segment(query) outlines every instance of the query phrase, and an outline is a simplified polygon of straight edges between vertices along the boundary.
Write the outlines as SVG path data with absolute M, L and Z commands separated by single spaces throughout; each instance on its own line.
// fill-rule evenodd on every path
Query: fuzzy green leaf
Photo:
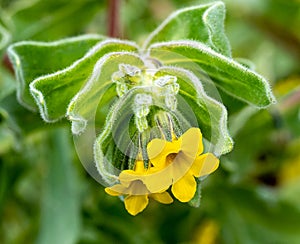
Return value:
M 201 43 L 193 41 L 172 41 L 169 42 L 153 44 L 150 48 L 149 53 L 150 56 L 157 59 L 165 65 L 172 65 L 184 67 L 192 71 L 196 74 L 204 74 L 208 75 L 215 85 L 230 95 L 245 102 L 258 107 L 265 107 L 275 102 L 269 83 L 260 75 L 236 62 L 232 59 L 218 53 L 207 46 Z
M 32 79 L 26 79 L 26 84 L 30 87 L 30 91 L 40 109 L 41 115 L 45 121 L 53 122 L 65 116 L 67 107 L 70 101 L 85 83 L 88 79 L 96 62 L 103 56 L 108 53 L 116 51 L 134 51 L 138 48 L 133 43 L 111 39 L 106 41 L 100 42 L 91 49 L 82 57 L 75 57 L 72 63 L 68 62 L 70 66 L 64 67 L 57 67 L 57 72 L 52 72 L 48 75 L 38 77 L 31 83 Z M 48 63 L 45 69 L 53 69 L 53 63 L 59 63 L 59 57 L 52 58 L 52 63 Z M 28 70 L 28 76 L 32 76 L 32 72 L 37 64 L 35 61 L 26 72 Z M 88 50 L 80 47 L 79 42 L 76 47 L 76 50 L 80 49 L 81 55 Z M 19 69 L 19 78 L 23 73 L 24 69 Z M 62 49 L 59 51 L 64 54 Z M 45 52 L 49 53 L 49 49 Z M 28 89 L 24 90 L 28 93 Z M 65 56 L 68 60 L 68 56 L 62 55 Z
M 138 151 L 137 143 L 138 143 L 137 129 L 132 119 L 134 116 L 134 112 L 132 108 L 133 96 L 139 93 L 141 89 L 133 88 L 120 99 L 115 102 L 107 116 L 105 126 L 100 134 L 97 138 L 94 145 L 94 156 L 97 169 L 105 184 L 112 185 L 118 181 L 117 177 L 122 169 L 127 168 L 129 164 L 134 164 Z M 130 158 L 125 154 L 129 153 Z
M 103 37 L 96 35 L 84 35 L 84 36 L 60 40 L 55 42 L 40 42 L 26 41 L 17 43 L 10 46 L 8 50 L 8 54 L 14 68 L 18 82 L 17 92 L 18 100 L 25 106 L 31 109 L 35 109 L 36 107 L 34 100 L 29 91 L 29 84 L 36 78 L 40 76 L 52 73 L 67 67 L 80 58 L 92 47 L 98 42 L 104 39 Z
M 88 80 L 97 61 L 105 55 L 112 52 L 125 51 L 136 51 L 137 49 L 136 45 L 130 42 L 115 40 L 108 40 L 102 42 L 95 46 L 82 58 L 73 63 L 73 64 L 65 69 L 49 75 L 41 77 L 33 81 L 30 85 L 30 90 L 40 109 L 41 115 L 45 121 L 53 122 L 65 116 L 68 105 L 73 97 L 77 94 L 82 87 Z
M 193 198 L 189 201 L 189 205 L 196 208 L 200 207 L 201 203 L 201 193 L 202 189 L 201 182 L 198 178 L 197 181 L 197 185 L 196 192 Z
M 89 120 L 93 119 L 96 125 L 103 124 L 103 123 L 112 103 L 117 97 L 116 84 L 112 82 L 112 75 L 119 70 L 119 65 L 122 64 L 133 65 L 141 68 L 144 66 L 144 62 L 136 54 L 127 52 L 111 52 L 100 59 L 96 64 L 89 80 L 86 85 L 71 101 L 67 110 L 67 116 L 72 122 L 72 131 L 75 135 L 81 133 L 85 128 Z M 98 114 L 96 115 L 97 106 L 98 108 Z M 49 105 L 52 106 L 53 102 Z
M 182 9 L 172 14 L 153 32 L 151 34 L 144 44 L 144 48 L 147 48 L 151 43 L 180 40 L 192 40 L 204 43 L 216 51 L 221 53 L 226 56 L 231 56 L 231 51 L 229 42 L 225 34 L 224 29 L 225 7 L 224 3 L 219 1 L 207 4 Z

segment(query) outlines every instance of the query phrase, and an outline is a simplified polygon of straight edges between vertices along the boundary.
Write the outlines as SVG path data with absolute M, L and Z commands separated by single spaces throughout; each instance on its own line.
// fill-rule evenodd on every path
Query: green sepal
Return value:
M 30 93 L 29 88 L 29 84 L 35 79 L 41 76 L 49 74 L 64 69 L 69 66 L 77 60 L 83 57 L 87 51 L 91 48 L 98 42 L 105 39 L 104 37 L 96 35 L 85 35 L 83 36 L 65 39 L 53 42 L 46 42 L 24 41 L 13 44 L 8 49 L 8 55 L 13 65 L 18 83 L 17 94 L 18 99 L 21 104 L 32 110 L 36 110 L 36 105 L 33 98 Z
M 175 12 L 166 19 L 155 31 L 151 33 L 149 37 L 144 44 L 144 48 L 146 48 L 153 43 L 160 42 L 180 40 L 192 40 L 204 43 L 216 51 L 226 56 L 231 57 L 231 50 L 229 42 L 225 34 L 224 30 L 225 8 L 224 2 L 218 1 L 211 3 L 185 8 Z
M 112 185 L 118 181 L 118 176 L 121 170 L 125 169 L 132 168 L 137 157 L 138 152 L 138 130 L 135 125 L 134 120 L 134 112 L 132 106 L 132 97 L 140 91 L 134 88 L 133 88 L 121 99 L 117 100 L 108 113 L 105 126 L 97 138 L 94 145 L 94 157 L 97 169 L 105 184 Z
M 69 104 L 67 111 L 67 118 L 72 121 L 72 134 L 79 134 L 84 131 L 87 124 L 89 122 L 95 123 L 98 128 L 102 126 L 104 122 L 111 105 L 118 97 L 116 89 L 116 85 L 112 80 L 113 74 L 119 70 L 119 65 L 122 64 L 131 65 L 142 69 L 144 67 L 144 63 L 136 53 L 124 52 L 112 52 L 99 59 L 95 66 L 92 74 L 89 80 L 83 88 L 76 95 Z
M 191 72 L 182 68 L 172 67 L 163 67 L 154 75 L 157 77 L 168 75 L 176 76 L 180 88 L 178 96 L 182 96 L 183 99 L 188 105 L 191 110 L 188 110 L 187 106 L 183 104 L 179 104 L 177 107 L 186 119 L 190 119 L 191 122 L 194 115 L 198 123 L 192 126 L 199 127 L 205 139 L 211 143 L 214 148 L 209 150 L 214 152 L 218 156 L 226 153 L 232 150 L 233 146 L 233 142 L 229 134 L 227 127 L 227 111 L 224 105 L 208 96 L 206 94 L 201 84 L 201 81 Z
M 120 171 L 126 169 L 133 169 L 134 164 L 137 159 L 144 161 L 145 167 L 148 167 L 147 144 L 154 138 L 165 138 L 166 135 L 172 133 L 171 128 L 173 129 L 177 137 L 179 137 L 190 128 L 197 126 L 197 119 L 186 115 L 188 113 L 193 113 L 192 109 L 187 106 L 180 106 L 183 102 L 181 97 L 177 95 L 178 103 L 178 108 L 174 110 L 165 104 L 161 94 L 157 92 L 157 87 L 153 84 L 146 86 L 137 86 L 128 91 L 121 99 L 116 100 L 109 113 L 104 128 L 96 140 L 94 151 L 95 160 L 99 173 L 107 184 L 114 184 Z M 145 114 L 146 120 L 146 125 L 141 129 L 138 120 L 143 118 L 139 116 L 136 106 L 140 104 L 137 100 L 137 96 L 151 97 L 151 103 L 149 103 L 149 112 Z M 222 153 L 228 152 L 222 147 L 223 151 L 219 150 Z M 228 147 L 226 150 L 232 149 Z M 156 76 L 159 77 L 159 72 Z
M 188 123 L 179 111 L 171 111 L 163 104 L 157 101 L 156 92 L 151 85 L 149 86 L 138 86 L 131 89 L 120 99 L 116 100 L 115 104 L 112 106 L 106 121 L 105 126 L 97 138 L 94 147 L 94 156 L 98 171 L 105 182 L 109 185 L 116 183 L 117 177 L 122 169 L 133 169 L 136 159 L 143 160 L 146 168 L 148 163 L 147 148 L 148 142 L 154 138 L 164 138 L 165 132 L 158 128 L 156 115 L 161 115 L 162 110 L 170 114 L 169 118 L 176 119 L 180 122 L 182 122 L 179 129 L 181 134 L 192 126 L 190 124 L 184 125 Z M 141 132 L 141 128 L 138 127 L 137 119 L 139 117 L 135 106 L 136 104 L 136 97 L 141 95 L 153 97 L 149 112 L 146 116 L 146 125 Z
M 194 197 L 188 202 L 190 206 L 197 208 L 200 207 L 201 201 L 201 191 L 202 187 L 201 185 L 201 181 L 200 179 L 196 179 L 197 185 L 196 191 Z
M 216 86 L 230 95 L 247 103 L 261 108 L 266 107 L 276 102 L 274 95 L 273 95 L 269 84 L 263 77 L 242 65 L 232 59 L 218 53 L 204 44 L 193 41 L 171 41 L 169 42 L 153 44 L 150 48 L 149 53 L 150 56 L 157 59 L 165 65 L 170 65 L 182 67 L 190 70 L 196 74 L 207 74 Z

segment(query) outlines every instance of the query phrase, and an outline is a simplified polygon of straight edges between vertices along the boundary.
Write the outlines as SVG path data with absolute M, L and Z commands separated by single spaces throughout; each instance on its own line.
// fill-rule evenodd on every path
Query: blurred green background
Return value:
M 103 187 L 87 174 L 76 155 L 68 122 L 62 121 L 56 124 L 47 124 L 36 114 L 22 107 L 16 100 L 15 81 L 5 55 L 7 46 L 11 43 L 23 40 L 36 40 L 49 41 L 85 33 L 107 34 L 108 1 L 94 0 L 56 0 L 0 0 L 0 53 L 2 62 L 0 68 L 0 243 L 43 243 L 47 244 L 94 243 L 246 243 L 300 243 L 300 56 L 300 0 L 225 0 L 227 8 L 226 31 L 231 43 L 234 58 L 248 58 L 254 63 L 256 70 L 267 78 L 272 85 L 278 103 L 266 110 L 258 111 L 250 107 L 244 107 L 237 101 L 229 101 L 229 128 L 235 141 L 235 149 L 230 153 L 221 157 L 221 167 L 203 182 L 201 206 L 196 208 L 177 202 L 169 206 L 161 205 L 153 201 L 143 213 L 133 218 L 127 213 L 122 202 L 104 193 Z M 209 1 L 152 0 L 123 0 L 120 7 L 121 37 L 141 43 L 158 24 L 173 11 L 182 7 L 204 3 Z

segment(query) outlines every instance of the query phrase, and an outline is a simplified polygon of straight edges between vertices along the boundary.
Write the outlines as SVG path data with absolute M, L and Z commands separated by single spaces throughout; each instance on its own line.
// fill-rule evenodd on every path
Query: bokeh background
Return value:
M 40 243 L 44 244 L 99 243 L 238 243 L 246 244 L 259 243 L 300 244 L 300 61 L 300 0 L 225 0 L 227 8 L 226 31 L 232 46 L 233 57 L 250 59 L 258 72 L 265 76 L 271 83 L 278 103 L 267 109 L 259 111 L 251 107 L 246 107 L 238 101 L 227 101 L 229 112 L 229 128 L 235 142 L 234 150 L 221 158 L 221 167 L 203 182 L 201 206 L 196 208 L 177 202 L 169 206 L 161 205 L 153 201 L 143 213 L 133 218 L 127 213 L 121 201 L 106 194 L 101 186 L 87 174 L 77 157 L 68 121 L 48 125 L 36 114 L 22 107 L 16 100 L 16 82 L 5 54 L 7 46 L 11 43 L 24 40 L 34 40 L 49 41 L 85 33 L 108 34 L 109 1 L 93 0 L 0 0 L 0 53 L 1 57 L 0 74 L 0 243 Z M 120 26 L 118 35 L 122 38 L 134 40 L 141 43 L 158 24 L 173 11 L 182 7 L 204 3 L 209 1 L 151 0 L 120 0 Z

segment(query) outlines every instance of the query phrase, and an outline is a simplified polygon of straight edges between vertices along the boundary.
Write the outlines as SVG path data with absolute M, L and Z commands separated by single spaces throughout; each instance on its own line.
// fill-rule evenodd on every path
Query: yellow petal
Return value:
M 142 180 L 146 186 L 148 190 L 152 193 L 155 193 L 164 191 L 169 188 L 169 186 L 180 179 L 187 173 L 188 173 L 193 163 L 194 158 L 191 158 L 181 152 L 177 154 L 178 155 L 174 158 L 173 162 L 168 165 L 164 168 L 157 170 L 157 168 L 155 167 L 150 168 L 147 175 L 143 176 Z
M 136 195 L 132 196 L 130 195 L 126 197 L 124 201 L 126 210 L 132 215 L 134 216 L 141 212 L 145 209 L 148 204 L 148 196 L 146 195 Z
M 120 181 L 122 185 L 128 187 L 130 183 L 137 180 L 141 180 L 142 182 L 142 178 L 148 173 L 148 168 L 147 171 L 144 167 L 144 162 L 141 160 L 137 160 L 135 164 L 135 170 L 124 170 L 120 173 L 119 178 Z
M 195 179 L 192 175 L 188 173 L 183 177 L 181 179 L 174 183 L 171 189 L 173 194 L 179 201 L 183 202 L 187 202 L 191 200 L 195 194 L 197 185 Z
M 154 193 L 162 192 L 169 188 L 169 187 L 173 182 L 171 175 L 170 175 L 169 171 L 166 171 L 166 168 L 159 170 L 154 169 L 154 167 L 153 167 L 148 171 L 150 172 L 141 179 L 141 180 L 145 185 L 149 192 Z
M 143 161 L 139 160 L 138 159 L 135 163 L 135 169 L 134 171 L 139 174 L 141 174 L 145 173 L 145 170 Z
M 211 153 L 208 153 L 198 156 L 193 165 L 191 169 L 192 174 L 196 177 L 207 175 L 213 172 L 218 168 L 219 164 L 219 159 L 216 157 Z
M 144 167 L 144 165 L 143 161 L 139 160 L 137 160 L 135 164 L 135 170 L 124 170 L 120 173 L 119 178 L 121 184 L 127 187 L 129 187 L 130 183 L 137 180 L 140 180 L 142 176 L 146 174 L 147 171 L 146 170 Z
M 128 171 L 126 170 L 122 171 L 121 174 L 119 175 L 119 179 L 121 183 L 124 187 L 129 187 L 132 182 L 137 181 L 142 181 L 143 183 L 143 179 L 145 174 L 133 174 L 126 172 L 125 171 Z
M 203 152 L 202 134 L 201 133 L 199 128 L 191 128 L 185 132 L 179 139 L 181 142 L 181 151 L 191 157 L 197 158 L 196 157 Z
M 170 142 L 160 139 L 156 138 L 154 139 L 148 143 L 147 148 L 148 157 L 153 165 L 154 166 L 158 168 L 164 168 L 166 165 L 166 159 L 168 155 L 174 153 L 178 153 L 180 150 L 180 144 L 178 140 L 177 140 Z
M 132 170 L 124 170 L 120 173 L 119 177 L 119 181 L 122 182 L 120 183 L 126 187 L 129 187 L 130 183 L 134 181 L 139 180 L 143 177 L 144 174 L 142 174 L 138 172 L 136 172 Z
M 168 142 L 162 139 L 156 138 L 155 138 L 148 143 L 147 147 L 148 153 L 148 157 L 151 158 L 149 159 L 154 158 L 161 154 L 165 147 Z
M 123 170 L 120 175 L 125 174 L 127 174 L 127 177 L 134 176 L 132 177 L 136 177 L 138 175 L 142 175 L 146 173 L 146 169 L 144 168 L 144 164 L 142 160 L 137 160 L 135 163 L 134 170 Z
M 114 186 L 105 188 L 105 192 L 110 195 L 113 196 L 118 196 L 122 195 L 127 194 L 128 190 L 128 189 L 123 186 L 119 184 L 115 185 Z
M 191 157 L 187 155 L 182 152 L 180 152 L 174 160 L 172 165 L 169 167 L 173 178 L 173 182 L 175 182 L 177 181 L 187 174 L 190 170 L 194 162 L 194 157 Z
M 171 180 L 170 170 L 165 170 L 169 168 L 159 169 L 152 167 L 145 173 L 143 174 L 134 175 L 130 173 L 124 171 L 123 170 L 119 176 L 120 181 L 123 186 L 129 189 L 128 194 L 133 195 L 141 195 L 151 193 L 165 191 L 173 182 L 172 178 Z M 137 189 L 136 184 L 138 182 L 144 186 L 142 194 L 140 188 L 142 187 L 138 188 Z M 137 192 L 141 192 L 137 194 L 132 193 L 134 192 L 133 191 Z
M 173 200 L 169 193 L 168 192 L 165 192 L 161 193 L 154 193 L 150 195 L 149 196 L 155 200 L 161 203 L 168 204 L 172 203 L 173 201 Z
M 150 193 L 143 182 L 141 180 L 138 180 L 131 182 L 131 185 L 130 183 L 128 194 L 131 195 L 145 195 Z
M 113 196 L 120 196 L 121 194 L 120 193 L 113 190 L 109 188 L 105 188 L 105 192 L 110 195 Z

